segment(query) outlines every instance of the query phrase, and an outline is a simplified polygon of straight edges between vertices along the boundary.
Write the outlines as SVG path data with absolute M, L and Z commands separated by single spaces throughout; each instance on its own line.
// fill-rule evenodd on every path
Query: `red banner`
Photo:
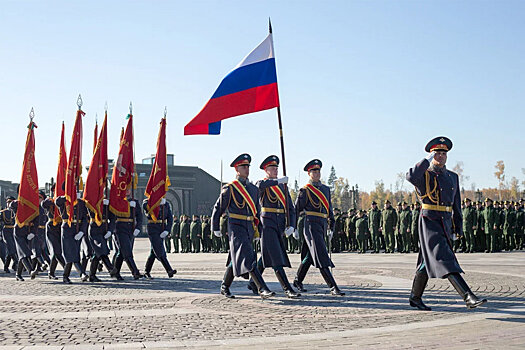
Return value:
M 118 216 L 129 216 L 130 212 L 129 203 L 127 200 L 126 191 L 131 188 L 134 171 L 133 146 L 133 126 L 132 122 L 133 118 L 131 114 L 128 117 L 128 122 L 124 133 L 121 138 L 118 157 L 113 168 L 110 193 L 110 211 Z
M 157 143 L 157 149 L 155 159 L 146 189 L 145 194 L 148 198 L 148 203 L 147 208 L 153 220 L 157 220 L 160 207 L 160 203 L 169 188 L 170 182 L 167 171 L 167 161 L 166 138 L 166 118 L 162 118 L 161 120 L 159 133 Z
M 65 181 L 65 190 L 66 204 L 68 215 L 68 222 L 71 226 L 74 214 L 74 206 L 77 200 L 77 193 L 78 189 L 77 186 L 82 170 L 82 164 L 81 160 L 82 154 L 82 118 L 85 114 L 82 110 L 78 109 L 73 130 L 71 145 Z
M 62 124 L 61 137 L 59 149 L 58 169 L 57 170 L 56 181 L 54 195 L 54 199 L 65 195 L 65 190 L 63 186 L 65 186 L 65 180 L 67 168 L 67 158 L 65 142 L 65 127 L 63 122 Z M 56 225 L 61 221 L 61 216 L 59 212 L 58 207 L 55 207 L 54 211 L 53 224 Z
M 23 227 L 31 223 L 39 214 L 39 199 L 38 178 L 35 157 L 35 145 L 34 128 L 37 127 L 35 123 L 31 121 L 28 127 L 28 131 L 24 156 L 22 175 L 19 187 L 18 200 L 18 207 L 16 215 L 16 224 L 21 227 Z
M 100 136 L 96 142 L 93 156 L 86 180 L 83 198 L 88 208 L 95 213 L 95 221 L 99 227 L 102 223 L 103 215 L 103 206 L 104 192 L 106 184 L 108 168 L 107 147 L 107 112 L 101 129 Z M 97 131 L 97 127 L 95 127 L 95 132 Z

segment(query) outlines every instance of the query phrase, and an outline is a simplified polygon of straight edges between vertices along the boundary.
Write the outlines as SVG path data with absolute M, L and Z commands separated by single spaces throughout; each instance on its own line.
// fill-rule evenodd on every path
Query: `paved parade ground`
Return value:
M 430 280 L 423 299 L 434 310 L 430 312 L 416 311 L 408 306 L 408 299 L 416 258 L 416 254 L 370 254 L 342 253 L 333 255 L 335 279 L 347 296 L 341 297 L 330 296 L 318 270 L 312 268 L 304 281 L 308 290 L 301 299 L 292 300 L 285 297 L 272 270 L 266 270 L 263 276 L 277 296 L 264 301 L 247 290 L 245 280 L 236 279 L 231 288 L 237 299 L 229 300 L 218 294 L 226 258 L 226 254 L 167 254 L 178 272 L 173 279 L 168 279 L 158 261 L 153 270 L 154 280 L 133 280 L 124 265 L 122 274 L 126 280 L 121 282 L 112 281 L 106 272 L 99 273 L 102 283 L 83 283 L 73 274 L 73 285 L 65 285 L 58 281 L 50 281 L 43 274 L 32 281 L 16 282 L 13 275 L 0 274 L 0 344 L 2 348 L 19 349 L 119 348 L 124 349 L 183 347 L 202 348 L 243 348 L 250 347 L 276 349 L 329 347 L 327 348 L 394 349 L 416 348 L 423 349 L 525 349 L 525 252 L 492 254 L 458 254 L 458 258 L 466 273 L 465 278 L 475 293 L 489 299 L 489 304 L 474 310 L 468 310 L 447 280 Z M 137 240 L 135 250 L 137 263 L 142 271 L 149 249 L 149 242 L 143 238 Z M 298 267 L 299 255 L 294 253 L 290 258 L 294 267 Z M 288 277 L 292 280 L 296 270 L 287 269 Z

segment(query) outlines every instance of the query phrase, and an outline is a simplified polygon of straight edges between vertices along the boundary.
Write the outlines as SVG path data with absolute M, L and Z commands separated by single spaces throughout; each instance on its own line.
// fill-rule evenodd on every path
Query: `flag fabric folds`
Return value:
M 85 185 L 83 198 L 88 208 L 95 213 L 95 221 L 99 227 L 102 223 L 103 217 L 103 202 L 108 170 L 107 143 L 107 113 L 106 113 L 98 139 L 95 138 L 96 142 L 93 156 L 86 180 Z M 95 132 L 97 131 L 97 127 L 95 127 Z
M 117 160 L 113 168 L 110 193 L 110 204 L 109 208 L 112 213 L 118 216 L 129 216 L 130 212 L 129 202 L 127 200 L 126 191 L 131 188 L 134 171 L 133 142 L 133 116 L 129 114 L 126 128 L 121 138 L 119 151 Z
M 37 126 L 32 120 L 28 126 L 28 131 L 26 143 L 21 180 L 20 182 L 18 196 L 18 207 L 15 218 L 17 226 L 22 227 L 30 224 L 39 214 L 39 198 L 38 177 L 35 158 L 35 143 L 34 130 Z
M 65 195 L 65 190 L 62 186 L 65 184 L 65 180 L 67 168 L 67 158 L 65 142 L 65 127 L 63 122 L 62 124 L 61 137 L 59 149 L 58 166 L 57 171 L 55 188 L 54 195 L 54 199 Z M 61 217 L 59 212 L 58 207 L 55 206 L 53 220 L 53 224 L 56 225 L 61 221 Z
M 73 220 L 74 206 L 77 200 L 77 194 L 80 177 L 82 170 L 82 164 L 81 160 L 82 152 L 82 118 L 85 114 L 82 110 L 78 109 L 73 130 L 70 152 L 67 167 L 65 182 L 65 188 L 66 206 L 68 214 L 68 222 L 70 226 Z
M 204 107 L 184 128 L 184 135 L 205 134 L 220 134 L 221 120 L 241 115 L 269 109 L 279 106 L 279 101 L 272 33 L 270 33 L 265 40 L 243 59 L 223 80 L 211 98 Z
M 160 208 L 160 204 L 166 193 L 170 185 L 170 181 L 167 172 L 167 161 L 166 138 L 166 118 L 162 118 L 161 120 L 157 143 L 157 149 L 153 166 L 146 188 L 145 194 L 148 198 L 148 202 L 147 209 L 153 220 L 157 220 Z

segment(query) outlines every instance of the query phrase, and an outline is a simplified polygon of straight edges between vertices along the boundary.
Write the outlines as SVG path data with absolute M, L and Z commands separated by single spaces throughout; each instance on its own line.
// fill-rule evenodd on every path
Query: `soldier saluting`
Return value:
M 325 281 L 330 289 L 332 295 L 345 295 L 338 287 L 329 268 L 334 266 L 329 256 L 324 239 L 325 232 L 327 232 L 329 240 L 332 239 L 335 222 L 333 212 L 329 187 L 321 183 L 320 179 L 321 177 L 320 171 L 323 163 L 318 159 L 315 159 L 306 164 L 303 170 L 308 173 L 310 180 L 306 186 L 300 189 L 295 205 L 296 213 L 300 213 L 304 210 L 306 215 L 303 232 L 304 238 L 303 247 L 301 251 L 301 255 L 302 261 L 298 269 L 296 277 L 294 281 L 294 286 L 301 292 L 306 292 L 302 283 L 308 270 L 312 264 L 319 269 Z M 327 219 L 330 219 L 330 228 L 328 225 Z
M 447 153 L 452 147 L 452 141 L 445 137 L 437 137 L 429 142 L 424 149 L 430 154 L 409 170 L 406 176 L 407 180 L 415 186 L 418 195 L 422 203 L 422 208 L 419 218 L 419 234 L 420 250 L 418 258 L 418 264 L 409 300 L 411 306 L 428 311 L 432 309 L 425 305 L 421 298 L 429 278 L 447 278 L 464 300 L 468 308 L 474 308 L 485 303 L 487 299 L 480 299 L 474 295 L 460 274 L 463 272 L 452 249 L 452 240 L 458 236 L 462 236 L 462 215 L 458 176 L 457 174 L 446 169 Z
M 240 154 L 230 165 L 237 173 L 236 180 L 223 187 L 220 195 L 214 207 L 212 215 L 212 224 L 214 235 L 218 237 L 222 236 L 220 228 L 220 218 L 224 212 L 228 211 L 228 236 L 230 249 L 227 266 L 221 288 L 221 294 L 229 298 L 234 298 L 229 289 L 235 276 L 251 277 L 256 286 L 260 296 L 265 299 L 276 294 L 268 289 L 256 265 L 256 256 L 252 246 L 252 241 L 256 235 L 257 226 L 259 222 L 260 205 L 259 200 L 259 191 L 257 187 L 248 181 L 251 158 L 250 154 Z

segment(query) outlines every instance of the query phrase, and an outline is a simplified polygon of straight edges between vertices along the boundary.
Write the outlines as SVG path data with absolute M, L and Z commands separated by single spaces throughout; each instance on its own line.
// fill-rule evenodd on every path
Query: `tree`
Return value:
M 509 184 L 510 197 L 509 200 L 518 200 L 520 196 L 520 192 L 519 181 L 516 177 L 512 177 Z
M 297 179 L 296 178 L 294 184 L 293 188 L 289 188 L 290 196 L 292 200 L 292 202 L 295 202 L 297 196 L 299 191 L 299 187 Z
M 465 181 L 467 181 L 471 178 L 468 176 L 464 175 L 464 165 L 463 161 L 458 161 L 452 170 L 458 174 L 460 187 L 463 195 L 464 195 L 464 185 Z
M 334 184 L 337 179 L 337 178 L 334 166 L 331 167 L 331 168 L 329 177 L 327 181 L 327 185 L 329 186 L 332 193 L 333 195 L 334 188 Z
M 371 201 L 376 201 L 380 206 L 386 201 L 387 197 L 387 193 L 385 190 L 385 186 L 383 180 L 380 180 L 375 182 L 375 189 L 370 193 L 370 197 Z
M 502 191 L 505 187 L 505 165 L 503 160 L 498 160 L 495 166 L 496 170 L 497 171 L 493 173 L 498 180 L 499 184 L 498 189 L 499 189 L 498 194 L 499 200 L 502 200 Z

